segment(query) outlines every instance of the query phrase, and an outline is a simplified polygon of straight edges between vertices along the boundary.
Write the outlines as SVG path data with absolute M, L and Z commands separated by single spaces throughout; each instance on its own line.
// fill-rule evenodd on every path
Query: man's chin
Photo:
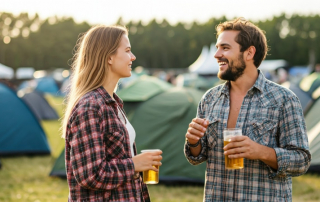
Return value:
M 229 80 L 225 78 L 224 72 L 219 71 L 217 75 L 217 77 L 221 80 Z

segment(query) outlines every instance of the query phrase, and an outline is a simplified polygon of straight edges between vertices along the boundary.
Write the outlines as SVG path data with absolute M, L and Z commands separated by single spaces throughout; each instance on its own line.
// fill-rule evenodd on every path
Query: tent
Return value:
M 0 79 L 12 79 L 14 76 L 14 70 L 11 68 L 0 63 Z
M 0 121 L 1 125 L 0 130 L 0 156 L 10 155 L 31 154 L 50 154 L 50 150 L 48 142 L 45 134 L 42 128 L 33 114 L 29 109 L 24 103 L 14 92 L 4 85 L 0 83 Z
M 44 77 L 22 82 L 18 88 L 18 90 L 22 90 L 28 88 L 30 88 L 40 92 L 46 93 L 50 93 L 56 95 L 62 95 L 62 93 L 60 91 L 56 81 L 52 77 L 48 76 Z
M 145 82 L 139 79 L 133 83 L 136 85 L 131 85 L 131 91 L 119 91 L 118 95 L 124 100 L 124 107 L 129 120 L 135 129 L 137 134 L 136 139 L 138 153 L 144 149 L 161 149 L 163 152 L 162 166 L 160 168 L 160 182 L 182 182 L 203 183 L 205 178 L 206 163 L 196 166 L 191 165 L 186 159 L 183 152 L 186 131 L 191 120 L 196 116 L 197 106 L 204 92 L 195 89 L 172 87 L 165 89 L 158 89 L 156 93 L 151 94 L 144 91 L 147 85 L 140 85 L 139 82 L 143 83 Z M 51 172 L 50 176 L 55 176 L 66 177 L 64 165 L 64 150 L 57 160 Z M 145 92 L 143 93 L 134 93 L 132 92 Z M 160 81 L 153 80 L 155 83 Z M 134 95 L 133 99 L 129 97 Z M 149 95 L 146 100 L 146 95 Z
M 215 53 L 217 50 L 214 43 L 210 45 L 210 51 L 208 51 L 207 47 L 205 47 L 203 48 L 201 53 L 197 60 L 192 64 L 189 66 L 189 70 L 192 74 L 193 73 L 201 75 L 215 75 L 217 74 L 219 70 L 219 66 L 217 61 L 215 57 L 214 58 Z
M 129 101 L 144 101 L 174 86 L 172 86 L 172 85 L 155 77 L 152 76 L 142 75 L 125 88 L 116 93 L 124 100 Z
M 35 71 L 33 67 L 21 67 L 17 69 L 16 74 L 16 78 L 19 79 L 31 79 L 35 77 L 33 75 Z
M 18 94 L 18 96 L 21 91 L 22 93 L 21 98 L 27 105 L 39 121 L 40 120 L 46 120 L 59 119 L 59 117 L 56 111 L 52 108 L 44 97 L 43 94 L 37 91 L 34 91 L 26 93 L 24 94 L 21 90 Z
M 63 150 L 57 159 L 49 175 L 51 176 L 55 176 L 63 178 L 66 178 L 65 160 L 65 150 Z
M 183 151 L 186 131 L 191 120 L 196 116 L 197 106 L 204 92 L 195 89 L 187 88 L 171 88 L 143 102 L 131 102 L 124 100 L 124 107 L 127 114 L 128 118 L 135 129 L 137 134 L 136 139 L 138 152 L 144 149 L 161 149 L 163 152 L 163 156 L 162 165 L 160 169 L 160 181 L 171 182 L 197 182 L 202 183 L 204 182 L 206 165 L 204 163 L 198 166 L 191 166 L 184 156 Z
M 319 114 L 320 110 L 320 99 L 318 99 L 313 105 L 311 109 L 309 111 L 305 118 L 308 134 L 308 135 L 310 150 L 312 156 L 311 165 L 309 169 L 309 172 L 315 172 L 320 173 L 320 118 Z
M 310 95 L 311 95 L 313 99 L 318 99 L 320 96 L 320 72 L 315 72 L 305 77 L 300 81 L 299 86 L 302 90 L 306 92 Z
M 287 61 L 282 59 L 277 59 L 279 60 L 263 60 L 259 67 L 260 70 L 264 72 L 271 71 L 273 71 L 279 68 L 286 68 L 288 66 L 288 62 Z
M 221 83 L 221 80 L 216 76 L 205 77 L 201 75 L 190 73 L 185 73 L 177 76 L 176 81 L 176 86 L 179 87 L 189 87 L 194 88 L 205 91 Z
M 314 101 L 310 95 L 304 91 L 299 88 L 300 87 L 296 85 L 289 82 L 289 81 L 284 83 L 281 85 L 289 89 L 294 93 L 296 94 L 300 101 L 304 114 L 306 114 L 314 102 Z

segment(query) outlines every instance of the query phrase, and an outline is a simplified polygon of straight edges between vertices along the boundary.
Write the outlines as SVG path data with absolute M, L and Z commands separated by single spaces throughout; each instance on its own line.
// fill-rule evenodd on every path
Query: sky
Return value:
M 213 17 L 220 17 L 224 15 L 229 19 L 237 17 L 244 17 L 247 19 L 255 21 L 269 19 L 273 16 L 285 13 L 289 16 L 293 14 L 311 15 L 320 14 L 320 0 L 226 0 L 219 1 L 215 0 L 112 0 L 46 0 L 0 0 L 0 12 L 9 12 L 17 15 L 23 12 L 27 12 L 32 16 L 37 12 L 42 20 L 52 16 L 64 17 L 73 17 L 76 22 L 86 21 L 90 24 L 104 24 L 108 25 L 115 24 L 120 16 L 124 22 L 135 21 L 141 21 L 146 23 L 153 19 L 160 21 L 166 19 L 173 25 L 178 22 L 182 22 L 186 23 L 196 21 L 200 23 L 204 23 Z

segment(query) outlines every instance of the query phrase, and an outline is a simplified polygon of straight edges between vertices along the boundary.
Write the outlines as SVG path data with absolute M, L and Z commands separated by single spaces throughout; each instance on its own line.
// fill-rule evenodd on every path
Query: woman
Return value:
M 63 132 L 66 142 L 66 166 L 69 189 L 69 201 L 150 201 L 147 186 L 143 183 L 139 172 L 147 170 L 159 171 L 151 165 L 161 165 L 161 151 L 136 155 L 136 151 L 134 142 L 135 134 L 134 130 L 127 119 L 123 110 L 123 102 L 114 92 L 120 78 L 131 76 L 131 70 L 132 63 L 136 58 L 132 53 L 127 31 L 125 28 L 117 26 L 95 26 L 82 36 L 79 42 L 72 67 L 73 71 L 71 87 L 63 125 Z

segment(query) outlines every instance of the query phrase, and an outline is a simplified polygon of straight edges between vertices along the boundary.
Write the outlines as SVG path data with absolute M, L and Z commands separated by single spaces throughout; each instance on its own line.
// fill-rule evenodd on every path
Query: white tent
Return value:
M 209 53 L 209 50 L 207 46 L 204 46 L 200 55 L 194 63 L 189 66 L 189 71 L 192 72 L 196 71 L 200 66 L 202 66 L 206 59 Z
M 195 73 L 200 75 L 217 74 L 219 70 L 219 66 L 216 59 L 215 60 L 214 55 L 217 49 L 216 48 L 214 42 L 210 47 L 210 52 L 205 46 L 202 50 L 201 54 L 197 60 L 191 65 L 190 64 L 189 70 L 191 73 Z
M 278 60 L 266 60 L 262 61 L 261 66 L 260 64 L 259 69 L 263 71 L 263 72 L 268 71 L 272 71 L 282 67 L 282 68 L 287 66 L 288 64 L 286 60 L 280 59 Z
M 33 75 L 35 71 L 34 68 L 30 67 L 21 67 L 17 69 L 16 74 L 16 78 L 19 79 L 33 79 L 34 77 Z
M 12 79 L 14 76 L 14 70 L 11 68 L 0 63 L 0 79 Z

